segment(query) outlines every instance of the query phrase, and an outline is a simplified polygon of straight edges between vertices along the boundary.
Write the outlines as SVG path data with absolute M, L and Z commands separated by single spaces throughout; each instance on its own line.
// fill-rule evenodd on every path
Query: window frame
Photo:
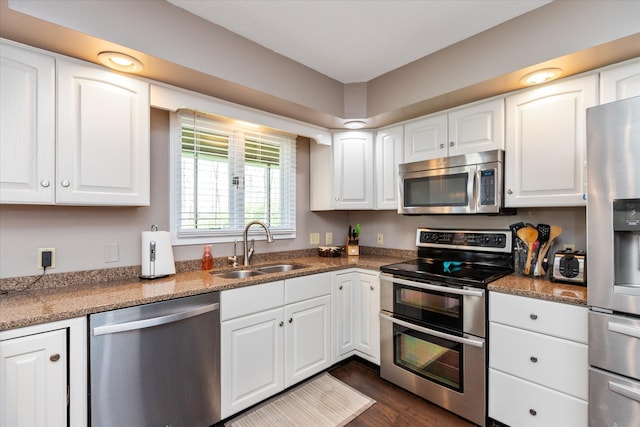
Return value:
M 177 246 L 185 245 L 235 242 L 242 240 L 244 227 L 239 228 L 240 222 L 245 220 L 234 215 L 229 221 L 238 227 L 219 231 L 203 230 L 183 231 L 178 227 L 181 190 L 182 129 L 179 117 L 180 110 L 170 113 L 170 139 L 169 143 L 170 171 L 169 201 L 170 205 L 170 229 L 172 244 Z M 296 198 L 296 135 L 288 135 L 293 139 L 290 147 L 293 170 L 287 170 L 290 188 L 288 192 L 290 197 L 284 192 L 282 198 L 283 202 L 294 203 L 289 208 L 288 215 L 292 217 L 292 229 L 284 229 L 270 228 L 272 235 L 277 239 L 295 239 L 297 226 L 296 217 L 297 213 Z M 264 231 L 253 226 L 249 231 L 250 238 L 258 240 L 267 240 Z M 230 135 L 229 144 L 233 143 L 238 133 L 243 134 L 243 126 L 232 125 L 232 130 Z M 197 113 L 215 116 L 215 114 L 205 113 L 190 109 L 185 109 Z M 237 151 L 234 147 L 233 151 L 239 153 L 244 152 L 244 148 Z M 223 122 L 227 118 L 219 117 Z M 241 161 L 245 159 L 243 154 Z M 279 189 L 283 191 L 283 186 Z

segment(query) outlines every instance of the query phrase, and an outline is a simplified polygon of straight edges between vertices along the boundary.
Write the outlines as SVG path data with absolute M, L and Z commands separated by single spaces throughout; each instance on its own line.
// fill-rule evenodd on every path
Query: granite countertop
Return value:
M 178 273 L 165 278 L 150 280 L 135 279 L 96 284 L 92 283 L 11 293 L 0 297 L 0 330 L 4 330 L 78 317 L 100 312 L 198 294 L 235 288 L 301 276 L 355 267 L 378 271 L 382 265 L 400 261 L 400 259 L 384 256 L 362 255 L 358 257 L 346 257 L 332 258 L 313 256 L 281 260 L 277 262 L 262 263 L 250 266 L 269 265 L 287 263 L 304 265 L 304 268 L 280 273 L 273 273 L 241 279 L 225 279 L 214 275 L 234 268 L 217 268 L 212 271 L 194 271 Z
M 152 280 L 132 279 L 99 283 L 87 279 L 87 283 L 51 288 L 37 289 L 0 296 L 0 330 L 5 330 L 78 317 L 100 312 L 215 291 L 219 291 L 285 279 L 355 267 L 378 271 L 382 265 L 398 262 L 403 258 L 372 255 L 361 255 L 357 257 L 348 257 L 330 258 L 315 256 L 297 257 L 253 265 L 252 267 L 285 263 L 304 265 L 304 268 L 280 273 L 273 273 L 241 279 L 226 279 L 214 275 L 234 268 L 217 268 L 212 271 L 194 271 L 182 272 L 165 278 Z M 487 290 L 577 305 L 587 306 L 587 287 L 551 282 L 545 279 L 519 276 L 514 274 L 500 279 L 490 284 Z
M 498 292 L 511 294 L 569 304 L 587 306 L 587 286 L 582 286 L 553 282 L 543 278 L 529 277 L 512 274 L 493 282 L 488 285 L 488 290 Z

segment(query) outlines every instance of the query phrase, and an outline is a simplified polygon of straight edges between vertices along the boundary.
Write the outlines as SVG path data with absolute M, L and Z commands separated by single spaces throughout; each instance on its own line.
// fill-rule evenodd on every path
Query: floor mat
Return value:
M 332 427 L 343 426 L 374 404 L 374 400 L 326 373 L 296 387 L 282 395 L 269 400 L 248 412 L 237 417 L 226 423 L 224 427 L 262 427 L 267 426 L 290 427 Z

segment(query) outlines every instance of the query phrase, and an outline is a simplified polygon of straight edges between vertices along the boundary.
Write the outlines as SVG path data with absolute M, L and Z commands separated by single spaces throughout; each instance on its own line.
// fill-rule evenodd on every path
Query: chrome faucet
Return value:
M 256 224 L 262 226 L 265 230 L 267 237 L 267 243 L 271 243 L 274 241 L 269 229 L 262 221 L 250 221 L 246 226 L 244 230 L 243 236 L 243 240 L 244 244 L 243 247 L 244 251 L 243 256 L 244 254 L 243 266 L 250 266 L 250 260 L 254 252 L 255 240 L 252 240 L 250 248 L 248 242 L 248 231 L 251 226 Z

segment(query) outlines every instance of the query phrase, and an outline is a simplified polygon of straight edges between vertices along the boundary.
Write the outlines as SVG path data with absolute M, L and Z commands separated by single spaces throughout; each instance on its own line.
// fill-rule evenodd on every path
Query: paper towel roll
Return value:
M 141 235 L 141 277 L 146 278 L 150 278 L 163 277 L 171 274 L 175 274 L 175 266 L 170 237 L 170 233 L 166 231 L 143 231 Z M 155 261 L 151 261 L 151 250 L 152 242 L 155 242 Z

